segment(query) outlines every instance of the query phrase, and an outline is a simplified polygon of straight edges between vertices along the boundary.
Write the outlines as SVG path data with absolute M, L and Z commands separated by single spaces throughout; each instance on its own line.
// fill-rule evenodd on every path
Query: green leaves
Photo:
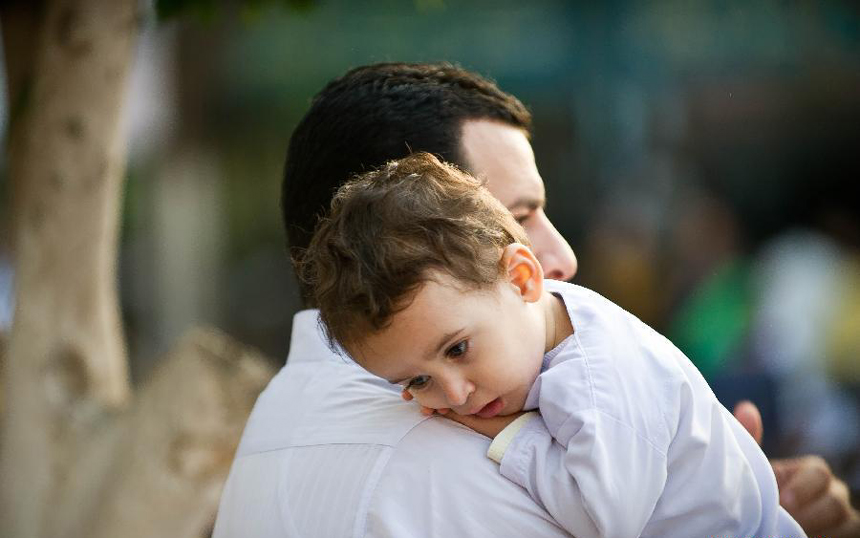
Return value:
M 205 21 L 211 21 L 217 18 L 224 9 L 228 7 L 229 3 L 223 0 L 156 0 L 155 4 L 157 16 L 160 21 L 171 19 L 178 16 L 192 16 Z M 307 11 L 316 6 L 318 0 L 239 0 L 237 4 L 240 11 L 247 17 L 253 18 L 257 14 L 272 6 L 280 6 L 284 8 L 299 11 Z

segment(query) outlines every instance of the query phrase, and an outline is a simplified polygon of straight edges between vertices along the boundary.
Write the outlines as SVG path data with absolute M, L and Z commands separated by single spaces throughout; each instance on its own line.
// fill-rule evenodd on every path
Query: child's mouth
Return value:
M 504 405 L 500 397 L 496 398 L 487 404 L 480 410 L 475 414 L 482 418 L 491 418 L 497 415 L 502 409 Z

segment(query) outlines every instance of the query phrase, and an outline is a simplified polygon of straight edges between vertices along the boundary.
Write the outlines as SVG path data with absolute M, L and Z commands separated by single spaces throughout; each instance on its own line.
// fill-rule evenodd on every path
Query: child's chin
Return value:
M 513 414 L 522 411 L 524 407 L 526 398 L 525 395 L 521 396 L 513 396 L 509 395 L 502 398 L 505 403 L 503 411 L 504 414 L 507 415 Z

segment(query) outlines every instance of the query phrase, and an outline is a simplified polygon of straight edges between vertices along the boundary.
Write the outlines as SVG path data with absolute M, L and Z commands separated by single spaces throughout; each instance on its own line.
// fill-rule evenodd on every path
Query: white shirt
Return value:
M 526 488 L 562 526 L 579 538 L 635 538 L 639 536 L 669 538 L 724 537 L 789 538 L 806 536 L 797 523 L 779 506 L 777 485 L 769 462 L 751 436 L 717 400 L 697 369 L 673 344 L 626 311 L 592 291 L 570 284 L 547 281 L 547 288 L 563 298 L 575 332 L 545 357 L 542 371 L 527 397 L 526 409 L 539 408 L 541 414 L 516 421 L 497 437 L 490 452 L 501 461 L 500 473 Z
M 422 416 L 417 405 L 400 399 L 400 388 L 376 377 L 330 351 L 318 330 L 317 311 L 300 311 L 294 319 L 291 348 L 286 366 L 276 375 L 259 398 L 247 424 L 223 493 L 214 532 L 214 538 L 323 537 L 478 537 L 499 538 L 519 536 L 542 537 L 570 537 L 523 489 L 500 475 L 498 466 L 485 456 L 491 440 L 445 418 Z

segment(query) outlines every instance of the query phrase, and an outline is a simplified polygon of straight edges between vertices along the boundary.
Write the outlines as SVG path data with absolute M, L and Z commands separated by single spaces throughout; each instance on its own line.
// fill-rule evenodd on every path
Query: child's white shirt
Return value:
M 669 341 L 623 309 L 594 292 L 571 284 L 546 280 L 546 288 L 563 299 L 575 333 L 546 355 L 542 371 L 528 395 L 525 409 L 538 409 L 541 415 L 529 414 L 514 422 L 494 440 L 488 454 L 499 463 L 503 475 L 526 489 L 566 530 L 579 538 L 633 538 L 640 537 L 681 538 L 804 537 L 804 531 L 778 503 L 778 490 L 770 464 L 754 440 L 717 399 L 695 366 Z

